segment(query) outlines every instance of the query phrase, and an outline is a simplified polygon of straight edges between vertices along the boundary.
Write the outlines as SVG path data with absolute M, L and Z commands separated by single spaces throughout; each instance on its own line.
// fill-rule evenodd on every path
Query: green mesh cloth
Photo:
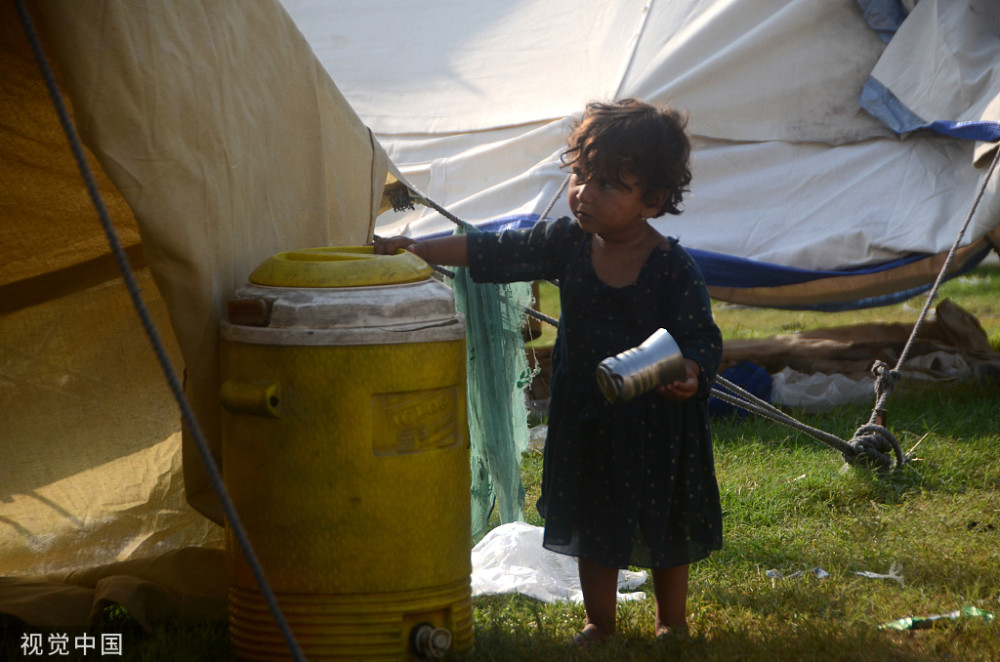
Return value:
M 523 520 L 524 489 L 521 479 L 520 460 L 529 443 L 529 435 L 524 390 L 531 381 L 532 374 L 527 362 L 521 330 L 526 308 L 533 302 L 529 283 L 483 284 L 472 282 L 467 269 L 459 268 L 451 280 L 458 310 L 466 316 L 468 414 L 471 446 L 472 504 L 472 539 L 478 541 L 487 531 L 487 523 L 495 502 L 501 523 Z

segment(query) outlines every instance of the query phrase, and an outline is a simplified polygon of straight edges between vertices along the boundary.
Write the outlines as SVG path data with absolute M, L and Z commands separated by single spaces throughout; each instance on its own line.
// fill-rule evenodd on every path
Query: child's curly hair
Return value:
M 661 191 L 667 193 L 666 200 L 657 215 L 682 213 L 680 206 L 692 177 L 689 164 L 691 147 L 685 129 L 687 117 L 668 107 L 659 107 L 634 99 L 626 99 L 613 103 L 592 102 L 588 104 L 580 121 L 576 124 L 561 158 L 563 165 L 588 180 L 595 174 L 618 184 L 622 183 L 622 174 L 627 172 L 639 178 L 640 183 L 647 189 L 646 196 L 655 197 Z

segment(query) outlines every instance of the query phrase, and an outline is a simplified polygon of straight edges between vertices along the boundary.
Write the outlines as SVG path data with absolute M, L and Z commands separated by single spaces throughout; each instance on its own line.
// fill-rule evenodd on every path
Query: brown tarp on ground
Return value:
M 0 243 L 0 432 L 4 455 L 0 520 L 0 612 L 28 615 L 63 613 L 67 623 L 89 618 L 94 605 L 110 598 L 129 605 L 139 620 L 189 612 L 195 602 L 219 608 L 221 578 L 221 513 L 189 438 L 182 439 L 179 413 L 125 289 L 12 2 L 0 3 L 0 74 L 4 80 L 0 113 L 0 210 L 5 239 Z M 28 4 L 100 184 L 102 196 L 134 268 L 146 304 L 214 452 L 218 450 L 217 328 L 225 300 L 257 264 L 280 250 L 365 242 L 370 234 L 387 182 L 396 182 L 383 151 L 354 114 L 278 2 L 230 0 L 73 1 L 37 0 Z M 57 599 L 31 612 L 23 602 L 28 590 Z M 57 610 L 66 591 L 76 594 L 76 616 Z
M 872 364 L 878 359 L 894 369 L 915 325 L 907 323 L 869 323 L 819 329 L 761 339 L 730 340 L 725 342 L 722 369 L 744 361 L 750 361 L 762 366 L 772 375 L 787 367 L 801 373 L 843 374 L 855 379 L 870 377 Z M 946 298 L 936 306 L 933 317 L 923 324 L 900 371 L 904 377 L 915 379 L 951 379 L 976 376 L 1000 380 L 1000 355 L 991 348 L 987 335 L 975 316 Z M 958 364 L 969 365 L 972 375 L 957 375 L 950 367 Z M 937 361 L 921 361 L 922 357 L 940 357 Z M 953 362 L 946 359 L 950 356 L 959 360 Z

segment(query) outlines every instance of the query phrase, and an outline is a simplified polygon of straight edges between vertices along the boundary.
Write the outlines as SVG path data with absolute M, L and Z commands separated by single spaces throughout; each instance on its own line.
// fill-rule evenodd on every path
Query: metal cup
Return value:
M 665 329 L 660 328 L 647 338 L 642 344 L 605 359 L 598 365 L 596 373 L 598 384 L 609 403 L 625 402 L 658 386 L 686 378 L 686 368 L 683 356 L 676 342 Z

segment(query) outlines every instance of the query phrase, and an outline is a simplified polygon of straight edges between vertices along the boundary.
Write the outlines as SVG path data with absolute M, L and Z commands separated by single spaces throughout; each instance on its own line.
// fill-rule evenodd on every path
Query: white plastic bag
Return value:
M 472 596 L 511 593 L 519 593 L 549 603 L 560 601 L 583 602 L 579 579 L 576 558 L 548 551 L 541 546 L 543 529 L 523 522 L 514 522 L 495 527 L 472 549 Z M 648 573 L 620 570 L 618 601 L 645 599 L 642 591 L 624 593 L 621 591 L 633 591 L 647 581 Z
M 821 373 L 805 374 L 788 367 L 773 375 L 772 402 L 778 405 L 800 408 L 807 412 L 816 412 L 827 411 L 838 406 L 862 401 L 873 397 L 874 380 L 870 378 L 854 380 L 842 374 L 829 374 Z

